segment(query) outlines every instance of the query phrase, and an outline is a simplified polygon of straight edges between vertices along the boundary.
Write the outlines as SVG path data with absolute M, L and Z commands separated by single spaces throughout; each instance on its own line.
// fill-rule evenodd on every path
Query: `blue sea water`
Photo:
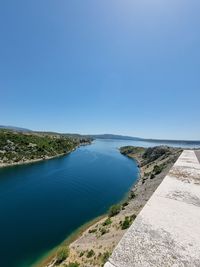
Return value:
M 116 140 L 95 140 L 91 145 L 83 146 L 68 155 L 50 160 L 30 164 L 0 169 L 0 255 L 2 267 L 14 267 L 29 266 L 45 253 L 55 247 L 77 228 L 88 221 L 106 212 L 111 205 L 120 201 L 125 195 L 136 181 L 138 173 L 138 169 L 134 161 L 120 154 L 118 148 L 124 145 L 150 146 L 158 144 L 144 142 Z

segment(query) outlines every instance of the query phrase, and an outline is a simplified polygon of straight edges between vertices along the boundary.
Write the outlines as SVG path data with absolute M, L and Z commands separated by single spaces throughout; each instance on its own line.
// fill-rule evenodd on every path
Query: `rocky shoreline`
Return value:
M 31 160 L 26 160 L 17 162 L 9 163 L 0 163 L 0 168 L 9 167 L 21 165 L 30 164 L 46 160 L 48 160 L 59 157 L 66 155 L 72 152 L 73 150 L 72 151 L 65 153 L 60 154 L 53 156 L 49 157 L 45 157 Z
M 165 147 L 161 146 L 153 148 L 129 147 L 124 147 L 120 148 L 120 152 L 124 155 L 137 161 L 140 170 L 140 174 L 136 183 L 131 190 L 126 200 L 120 204 L 114 207 L 110 210 L 108 215 L 93 224 L 80 234 L 76 240 L 70 243 L 70 245 L 64 242 L 60 248 L 63 253 L 63 258 L 58 261 L 60 251 L 53 254 L 49 263 L 50 264 L 39 265 L 42 266 L 51 267 L 55 266 L 78 267 L 99 267 L 104 265 L 113 250 L 137 215 L 144 206 L 168 172 L 179 156 L 182 150 L 178 148 Z
M 3 129 L 5 130 L 0 130 L 0 168 L 15 166 L 25 164 L 29 164 L 45 160 L 47 160 L 66 155 L 70 153 L 80 146 L 85 145 L 91 144 L 92 139 L 86 138 L 68 137 L 60 135 L 46 134 L 32 132 L 28 133 L 15 132 Z
M 85 143 L 77 145 L 76 147 L 69 151 L 65 153 L 55 155 L 55 156 L 48 157 L 50 156 L 48 156 L 36 159 L 30 160 L 26 160 L 17 162 L 9 163 L 0 163 L 0 168 L 16 166 L 21 165 L 30 164 L 46 160 L 49 160 L 60 157 L 67 155 L 74 151 L 81 146 L 84 146 L 92 144 L 90 143 L 92 142 L 88 142 L 86 143 L 85 141 Z

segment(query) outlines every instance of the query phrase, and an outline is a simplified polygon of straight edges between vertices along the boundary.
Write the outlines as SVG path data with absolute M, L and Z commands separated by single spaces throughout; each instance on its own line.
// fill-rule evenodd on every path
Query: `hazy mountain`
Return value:
M 31 132 L 46 135 L 60 135 L 68 137 L 80 138 L 84 138 L 103 139 L 107 139 L 124 140 L 143 141 L 158 143 L 163 143 L 170 144 L 177 143 L 181 145 L 182 144 L 200 145 L 200 140 L 176 140 L 160 139 L 144 138 L 129 136 L 120 135 L 112 134 L 89 134 L 85 135 L 74 133 L 64 133 L 39 131 L 35 131 L 25 128 L 12 126 L 8 126 L 0 125 L 0 129 L 6 129 L 15 131 L 20 132 Z
M 126 140 L 143 141 L 156 143 L 171 144 L 178 144 L 182 145 L 185 144 L 198 145 L 200 144 L 200 140 L 177 140 L 159 139 L 143 138 L 127 136 L 111 134 L 98 134 L 96 135 L 89 135 L 92 137 L 98 139 L 109 139 Z
M 110 134 L 97 134 L 95 135 L 89 135 L 93 137 L 93 138 L 104 139 L 111 139 L 126 140 L 137 140 L 135 141 L 139 140 L 143 140 L 142 138 L 127 136 L 120 135 Z
M 15 131 L 20 132 L 31 132 L 32 130 L 25 128 L 12 126 L 8 126 L 0 125 L 0 129 L 6 129 Z

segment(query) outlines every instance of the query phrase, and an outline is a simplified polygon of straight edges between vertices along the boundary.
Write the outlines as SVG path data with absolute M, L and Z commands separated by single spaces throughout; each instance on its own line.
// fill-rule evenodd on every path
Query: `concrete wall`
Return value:
M 142 210 L 132 225 L 118 244 L 109 260 L 104 266 L 107 267 L 131 267 L 135 266 L 139 267 L 156 266 L 162 267 L 173 266 L 181 266 L 200 267 L 200 164 L 194 151 L 185 149 L 173 167 Z

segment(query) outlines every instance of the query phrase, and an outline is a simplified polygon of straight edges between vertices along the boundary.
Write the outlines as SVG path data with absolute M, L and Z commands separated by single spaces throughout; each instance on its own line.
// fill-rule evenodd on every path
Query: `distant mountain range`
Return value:
M 92 134 L 84 135 L 73 133 L 63 133 L 51 132 L 37 131 L 33 131 L 29 129 L 20 127 L 10 126 L 6 126 L 0 125 L 0 129 L 7 129 L 20 132 L 28 132 L 48 134 L 62 135 L 70 137 L 84 137 L 88 138 L 88 137 L 96 139 L 107 139 L 124 140 L 143 141 L 149 142 L 160 143 L 160 142 L 168 144 L 170 143 L 172 144 L 174 143 L 183 144 L 200 145 L 200 140 L 178 140 L 158 139 L 144 138 L 128 136 L 112 134 Z
M 175 144 L 187 144 L 196 145 L 200 145 L 200 140 L 175 140 L 161 139 L 157 139 L 143 138 L 127 136 L 111 134 L 102 134 L 98 135 L 91 135 L 89 136 L 95 139 L 107 139 L 124 140 L 130 140 L 137 141 L 150 142 L 158 143 L 163 143 L 170 144 L 168 143 Z
M 6 126 L 0 125 L 0 129 L 6 129 L 15 131 L 20 132 L 31 132 L 31 130 L 29 129 L 24 128 L 20 127 L 10 126 Z
M 111 139 L 126 140 L 133 140 L 137 141 L 144 140 L 141 138 L 137 137 L 125 136 L 121 135 L 109 134 L 97 134 L 95 135 L 89 135 L 93 137 L 93 138 L 100 139 Z

